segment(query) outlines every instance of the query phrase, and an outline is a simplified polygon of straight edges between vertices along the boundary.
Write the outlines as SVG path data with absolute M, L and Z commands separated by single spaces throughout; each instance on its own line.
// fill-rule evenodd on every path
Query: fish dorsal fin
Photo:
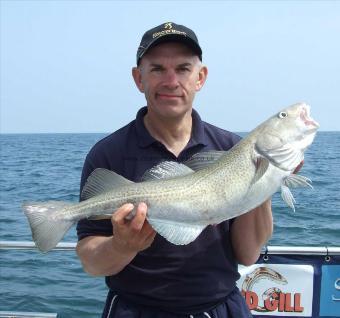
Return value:
M 168 241 L 176 245 L 186 245 L 192 242 L 198 237 L 205 227 L 206 226 L 200 225 L 184 224 L 184 223 L 169 221 L 170 220 L 148 219 L 148 221 L 155 231 L 165 238 Z
M 146 181 L 164 179 L 168 179 L 176 177 L 181 176 L 187 175 L 193 173 L 194 171 L 185 165 L 174 161 L 164 161 L 148 170 L 145 172 L 141 179 L 142 181 Z
M 203 152 L 195 154 L 188 160 L 184 162 L 184 164 L 192 169 L 192 170 L 197 171 L 201 170 L 214 163 L 222 157 L 223 155 L 227 153 L 227 151 L 206 151 L 208 152 Z
M 86 200 L 93 197 L 107 192 L 112 190 L 117 187 L 129 184 L 133 183 L 132 182 L 114 172 L 107 169 L 101 168 L 97 168 L 91 173 L 86 182 L 83 188 L 81 195 L 81 200 Z
M 284 183 L 287 186 L 291 188 L 304 187 L 308 187 L 313 188 L 312 184 L 311 186 L 312 181 L 308 178 L 301 175 L 293 174 L 292 174 L 285 178 Z

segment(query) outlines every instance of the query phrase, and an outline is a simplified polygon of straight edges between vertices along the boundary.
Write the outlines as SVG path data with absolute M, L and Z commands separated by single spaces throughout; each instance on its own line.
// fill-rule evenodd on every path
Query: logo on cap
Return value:
M 172 29 L 172 22 L 169 22 L 167 23 L 164 24 L 164 29 Z

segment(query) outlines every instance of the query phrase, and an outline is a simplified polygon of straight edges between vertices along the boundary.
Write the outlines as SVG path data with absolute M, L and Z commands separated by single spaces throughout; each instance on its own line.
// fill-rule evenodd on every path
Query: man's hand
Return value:
M 130 221 L 125 218 L 135 207 L 131 204 L 126 204 L 121 207 L 113 214 L 111 219 L 113 228 L 113 236 L 89 236 L 79 241 L 77 245 L 77 252 L 85 271 L 93 275 L 100 276 L 108 276 L 117 274 L 127 265 L 131 262 L 138 252 L 145 249 L 150 246 L 154 239 L 156 233 L 146 220 L 147 207 L 145 203 L 140 203 L 137 208 L 136 214 Z
M 152 243 L 155 237 L 156 233 L 149 224 L 146 220 L 147 208 L 146 204 L 142 202 L 138 205 L 135 216 L 131 220 L 127 220 L 126 218 L 134 208 L 133 204 L 126 204 L 119 208 L 113 215 L 111 219 L 113 230 L 112 244 L 116 250 L 123 254 L 130 253 L 137 253 L 149 247 Z
M 247 266 L 254 264 L 260 255 L 261 249 L 271 236 L 273 231 L 273 221 L 271 207 L 271 200 L 267 200 L 258 207 L 244 214 L 237 217 L 232 224 L 231 229 L 231 242 L 236 260 L 241 264 Z

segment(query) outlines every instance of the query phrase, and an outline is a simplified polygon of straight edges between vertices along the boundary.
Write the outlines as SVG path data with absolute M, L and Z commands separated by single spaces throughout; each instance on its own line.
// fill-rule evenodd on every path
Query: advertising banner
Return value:
M 340 317 L 340 255 L 331 256 L 315 255 L 267 255 L 261 256 L 257 263 L 251 266 L 239 266 L 239 272 L 241 276 L 237 283 L 238 287 L 245 299 L 248 306 L 254 317 L 290 317 L 331 318 Z

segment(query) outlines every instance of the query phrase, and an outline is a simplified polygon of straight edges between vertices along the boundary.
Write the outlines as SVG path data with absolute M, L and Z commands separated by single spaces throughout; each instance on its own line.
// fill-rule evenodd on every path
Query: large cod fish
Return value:
M 207 225 L 219 223 L 243 214 L 258 206 L 274 194 L 280 187 L 283 200 L 294 210 L 294 199 L 288 187 L 311 186 L 309 179 L 292 173 L 303 159 L 306 148 L 312 143 L 319 125 L 310 116 L 310 107 L 304 103 L 299 103 L 282 110 L 257 127 L 229 151 L 215 151 L 196 154 L 184 164 L 173 162 L 163 162 L 146 172 L 142 182 L 134 183 L 111 171 L 104 169 L 97 169 L 89 176 L 81 195 L 83 201 L 79 203 L 69 203 L 56 201 L 24 203 L 23 208 L 30 225 L 34 242 L 41 251 L 46 252 L 54 248 L 74 223 L 85 218 L 110 218 L 113 212 L 125 203 L 137 204 L 143 201 L 148 205 L 147 220 L 156 231 L 171 243 L 178 245 L 188 244 L 196 239 Z

